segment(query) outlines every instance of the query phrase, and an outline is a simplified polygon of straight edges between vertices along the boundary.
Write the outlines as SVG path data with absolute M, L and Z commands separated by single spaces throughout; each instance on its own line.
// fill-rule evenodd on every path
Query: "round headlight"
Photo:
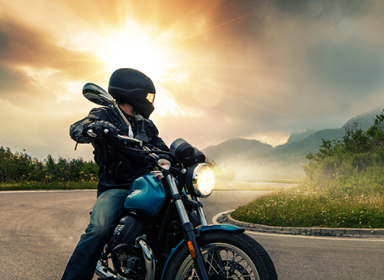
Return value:
M 214 184 L 214 175 L 212 170 L 208 164 L 204 163 L 200 163 L 194 165 L 189 168 L 187 173 L 186 184 L 189 191 L 199 197 L 207 197 L 213 192 Z

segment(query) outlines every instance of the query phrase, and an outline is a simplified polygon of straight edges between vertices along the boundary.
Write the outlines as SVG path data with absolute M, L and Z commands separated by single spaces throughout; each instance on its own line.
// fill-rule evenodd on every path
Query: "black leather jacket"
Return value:
M 116 188 L 129 189 L 131 183 L 134 179 L 151 171 L 154 166 L 147 155 L 127 150 L 121 150 L 114 140 L 100 140 L 89 137 L 86 132 L 89 125 L 93 122 L 99 120 L 107 121 L 115 125 L 120 135 L 128 135 L 128 126 L 115 109 L 108 107 L 93 108 L 88 116 L 70 126 L 70 135 L 72 139 L 79 143 L 91 143 L 94 148 L 94 158 L 99 167 L 99 176 L 98 191 L 104 191 L 108 189 Z M 132 127 L 134 137 L 158 148 L 162 150 L 169 151 L 169 149 L 162 139 L 158 135 L 158 130 L 152 121 L 139 115 L 135 117 L 125 114 Z

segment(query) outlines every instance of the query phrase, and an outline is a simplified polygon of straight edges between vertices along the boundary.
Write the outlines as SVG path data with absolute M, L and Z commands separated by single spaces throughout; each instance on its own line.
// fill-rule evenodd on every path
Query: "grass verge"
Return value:
M 47 183 L 35 182 L 22 182 L 20 183 L 4 183 L 0 184 L 0 191 L 23 190 L 58 190 L 62 189 L 66 190 L 71 189 L 96 189 L 97 187 L 97 182 L 51 182 Z
M 333 182 L 326 182 L 322 184 L 317 184 L 306 181 L 299 186 L 278 191 L 261 197 L 255 200 L 243 207 L 236 209 L 231 215 L 234 219 L 246 222 L 275 226 L 294 227 L 318 227 L 341 228 L 384 228 L 384 191 L 382 186 L 367 186 L 363 184 L 352 186 L 338 185 Z

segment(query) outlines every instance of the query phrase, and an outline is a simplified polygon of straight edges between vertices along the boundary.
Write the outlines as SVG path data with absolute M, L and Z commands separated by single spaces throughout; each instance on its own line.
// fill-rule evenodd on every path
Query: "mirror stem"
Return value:
M 114 108 L 118 111 L 120 115 L 123 119 L 127 125 L 128 127 L 128 136 L 132 138 L 134 138 L 134 137 L 133 133 L 132 128 L 128 120 L 122 112 L 118 105 L 117 104 L 115 100 L 113 100 L 112 103 Z

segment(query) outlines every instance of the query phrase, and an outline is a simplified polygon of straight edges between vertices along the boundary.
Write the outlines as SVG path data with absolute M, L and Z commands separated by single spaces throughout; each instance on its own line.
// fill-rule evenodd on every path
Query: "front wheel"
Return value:
M 275 268 L 271 259 L 263 247 L 256 241 L 250 237 L 242 233 L 216 232 L 208 232 L 198 239 L 198 244 L 201 248 L 202 254 L 210 280 L 222 280 L 226 279 L 247 280 L 277 280 L 277 276 Z M 166 274 L 164 279 L 187 280 L 195 280 L 199 279 L 192 259 L 187 248 L 185 246 L 175 257 Z

